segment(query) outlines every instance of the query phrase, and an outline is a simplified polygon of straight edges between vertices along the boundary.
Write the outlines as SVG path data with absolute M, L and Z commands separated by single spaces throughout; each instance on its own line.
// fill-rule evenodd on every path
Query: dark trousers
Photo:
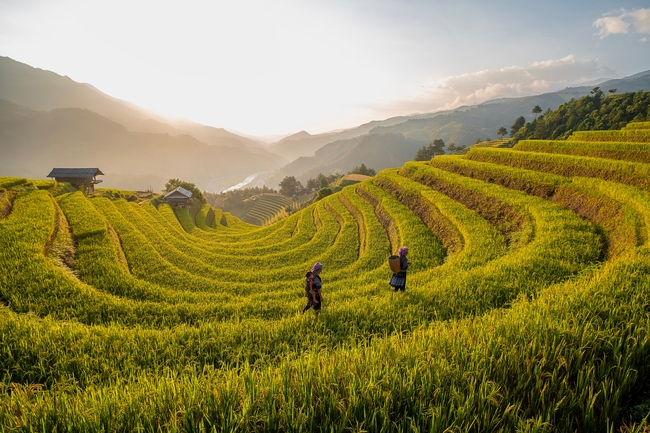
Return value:
M 314 290 L 314 294 L 308 294 L 306 295 L 307 299 L 307 304 L 302 311 L 303 313 L 313 307 L 314 311 L 319 311 L 321 308 L 322 303 L 322 299 L 321 294 L 319 290 Z

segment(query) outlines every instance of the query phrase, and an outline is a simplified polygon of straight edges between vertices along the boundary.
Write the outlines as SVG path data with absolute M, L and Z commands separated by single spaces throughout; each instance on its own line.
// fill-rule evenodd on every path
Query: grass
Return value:
M 640 145 L 574 142 L 520 143 L 519 150 L 475 148 L 465 156 L 440 156 L 427 163 L 413 162 L 354 184 L 271 225 L 256 227 L 206 205 L 175 212 L 166 204 L 128 202 L 121 197 L 85 197 L 61 186 L 0 177 L 3 198 L 10 206 L 0 225 L 0 431 L 296 431 L 441 431 L 611 432 L 646 431 L 650 388 L 650 257 L 650 193 L 644 183 L 631 180 L 647 177 L 647 164 L 624 161 Z M 324 307 L 319 315 L 301 313 L 304 272 L 316 261 L 323 262 Z M 410 247 L 407 292 L 396 294 L 389 291 L 387 256 L 403 245 Z M 575 154 L 576 150 L 612 148 L 619 153 L 594 157 Z M 544 146 L 555 153 L 539 153 Z

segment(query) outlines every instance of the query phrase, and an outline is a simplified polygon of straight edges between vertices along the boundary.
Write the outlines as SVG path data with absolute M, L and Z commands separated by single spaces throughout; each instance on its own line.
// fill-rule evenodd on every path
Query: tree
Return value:
M 506 134 L 507 136 L 507 129 L 503 126 L 498 129 L 497 134 L 503 138 Z
M 376 171 L 375 170 L 371 168 L 367 168 L 363 162 L 361 165 L 356 167 L 351 170 L 348 174 L 359 174 L 368 176 L 372 176 L 376 175 Z
M 543 112 L 542 111 L 541 106 L 537 105 L 532 109 L 532 113 L 535 114 L 535 119 L 536 119 L 538 114 Z
M 167 193 L 179 187 L 181 187 L 187 190 L 192 192 L 192 196 L 198 199 L 202 203 L 206 203 L 206 200 L 202 192 L 198 189 L 194 183 L 190 183 L 179 179 L 168 179 L 170 180 L 166 183 L 164 192 Z
M 432 159 L 435 155 L 439 155 L 444 154 L 444 148 L 445 144 L 442 139 L 434 139 L 428 146 L 424 146 L 417 151 L 415 158 L 416 161 L 426 161 Z
M 317 179 L 311 178 L 307 181 L 306 186 L 306 190 L 309 192 L 313 192 L 319 189 L 320 188 L 319 181 L 318 183 Z
M 512 137 L 525 125 L 526 121 L 526 120 L 523 116 L 519 116 L 515 121 L 511 127 L 511 137 Z
M 611 89 L 608 91 L 608 92 L 612 94 L 615 93 L 616 93 L 617 89 L 615 88 Z
M 319 190 L 317 194 L 316 193 L 315 201 L 317 201 L 329 195 L 333 194 L 333 192 L 331 188 L 327 187 Z
M 454 153 L 457 149 L 457 147 L 454 142 L 450 142 L 447 146 L 446 148 L 448 153 Z
M 329 185 L 329 181 L 326 176 L 321 173 L 319 173 L 319 174 L 317 177 L 317 181 L 320 187 L 320 188 L 324 188 L 328 186 Z
M 330 185 L 335 182 L 340 178 L 342 177 L 342 173 L 341 175 L 338 170 L 334 172 L 327 176 L 328 185 Z
M 444 154 L 444 150 L 445 144 L 443 140 L 441 139 L 434 139 L 432 145 L 434 151 L 434 155 Z
M 284 195 L 291 197 L 299 194 L 302 192 L 303 188 L 300 182 L 296 180 L 295 176 L 287 176 L 281 181 L 279 185 L 280 187 L 279 192 Z
M 600 109 L 601 105 L 602 98 L 604 94 L 602 90 L 601 90 L 599 86 L 595 87 L 590 91 L 590 95 L 592 95 L 593 100 L 594 104 L 597 109 Z

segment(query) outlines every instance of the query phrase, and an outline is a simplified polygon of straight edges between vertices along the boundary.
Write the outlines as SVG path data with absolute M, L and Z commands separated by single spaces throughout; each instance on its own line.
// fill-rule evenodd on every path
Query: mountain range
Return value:
M 650 91 L 650 71 L 646 71 L 620 79 L 608 79 L 585 86 L 567 88 L 559 91 L 532 96 L 491 100 L 475 106 L 466 106 L 447 111 L 398 117 L 363 125 L 357 128 L 336 133 L 308 136 L 301 134 L 295 138 L 290 137 L 269 146 L 280 154 L 288 155 L 289 146 L 294 145 L 293 152 L 303 151 L 302 156 L 263 179 L 267 185 L 275 185 L 287 176 L 294 176 L 301 182 L 317 177 L 318 173 L 329 174 L 335 171 L 345 173 L 362 163 L 378 171 L 385 168 L 400 166 L 405 162 L 413 159 L 418 148 L 427 145 L 438 138 L 448 143 L 452 142 L 459 146 L 470 146 L 478 140 L 497 139 L 497 129 L 502 126 L 508 129 L 520 115 L 532 121 L 531 109 L 538 105 L 544 110 L 553 110 L 565 102 L 587 95 L 597 84 L 607 95 L 610 90 L 618 92 Z M 317 148 L 313 156 L 307 152 Z
M 54 167 L 98 167 L 105 173 L 103 186 L 131 189 L 143 189 L 150 186 L 158 191 L 169 178 L 178 178 L 195 183 L 204 190 L 209 184 L 219 191 L 241 181 L 251 173 L 277 169 L 288 162 L 282 157 L 267 151 L 261 143 L 229 132 L 224 129 L 211 127 L 181 119 L 170 119 L 127 102 L 110 97 L 90 85 L 78 83 L 67 77 L 32 67 L 5 57 L 0 57 L 0 169 L 0 175 L 10 175 L 42 178 Z
M 6 57 L 0 57 L 0 176 L 6 175 L 42 178 L 54 167 L 98 167 L 105 173 L 103 186 L 126 189 L 161 189 L 170 177 L 195 183 L 200 189 L 218 192 L 238 183 L 255 173 L 261 173 L 249 186 L 277 187 L 285 176 L 295 176 L 300 182 L 337 171 L 345 173 L 362 163 L 376 170 L 399 166 L 413 158 L 418 149 L 437 138 L 468 147 L 479 139 L 496 138 L 499 126 L 509 128 L 517 117 L 532 118 L 531 110 L 538 104 L 543 110 L 556 108 L 564 102 L 586 95 L 598 84 L 605 93 L 615 89 L 617 93 L 650 89 L 650 70 L 626 78 L 609 80 L 534 96 L 493 100 L 478 105 L 437 112 L 395 117 L 366 123 L 355 128 L 314 135 L 301 131 L 268 145 L 249 137 L 182 119 L 171 119 L 103 93 L 89 84 L 77 83 L 68 77 L 26 65 Z

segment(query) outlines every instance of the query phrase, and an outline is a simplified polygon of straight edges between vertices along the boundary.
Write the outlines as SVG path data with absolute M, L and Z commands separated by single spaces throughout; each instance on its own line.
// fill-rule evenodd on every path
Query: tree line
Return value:
M 553 110 L 548 109 L 544 112 L 537 104 L 530 112 L 536 116 L 532 122 L 527 122 L 523 115 L 517 118 L 510 129 L 511 145 L 522 139 L 567 139 L 574 131 L 593 130 L 619 130 L 632 121 L 645 121 L 650 119 L 650 92 L 642 91 L 614 94 L 617 89 L 610 89 L 610 95 L 606 95 L 598 86 L 591 90 L 590 94 L 578 99 L 573 99 Z M 506 128 L 502 127 L 498 130 L 502 132 Z
M 417 161 L 427 161 L 431 159 L 437 155 L 442 155 L 446 153 L 452 154 L 457 153 L 464 151 L 466 147 L 462 145 L 457 146 L 455 143 L 451 142 L 448 144 L 446 146 L 444 140 L 440 139 L 435 139 L 427 146 L 423 146 L 417 151 L 414 159 Z
M 539 105 L 535 105 L 530 112 L 534 115 L 533 122 L 528 122 L 524 116 L 517 117 L 510 128 L 510 139 L 504 146 L 512 146 L 520 140 L 529 139 L 567 139 L 574 131 L 593 130 L 617 130 L 622 128 L 630 122 L 650 120 L 650 92 L 642 91 L 615 94 L 616 89 L 609 90 L 610 95 L 606 95 L 598 86 L 591 90 L 589 95 L 577 99 L 573 99 L 561 105 L 555 110 L 548 109 L 544 111 Z M 434 139 L 430 144 L 419 149 L 414 159 L 418 161 L 427 161 L 437 155 L 442 155 L 446 153 L 461 153 L 466 149 L 462 146 L 456 147 L 453 142 L 445 146 L 443 139 Z M 503 140 L 508 133 L 506 126 L 500 126 L 497 131 L 497 135 Z M 477 138 L 476 143 L 482 142 L 481 138 Z
M 332 185 L 345 175 L 336 172 L 326 176 L 321 173 L 320 172 L 316 178 L 311 178 L 306 182 L 305 186 L 293 176 L 286 176 L 279 184 L 279 192 L 284 195 L 291 197 L 295 195 L 300 195 L 317 192 Z M 370 176 L 374 176 L 376 172 L 374 169 L 366 167 L 367 166 L 363 163 L 351 170 L 346 174 L 358 174 Z

